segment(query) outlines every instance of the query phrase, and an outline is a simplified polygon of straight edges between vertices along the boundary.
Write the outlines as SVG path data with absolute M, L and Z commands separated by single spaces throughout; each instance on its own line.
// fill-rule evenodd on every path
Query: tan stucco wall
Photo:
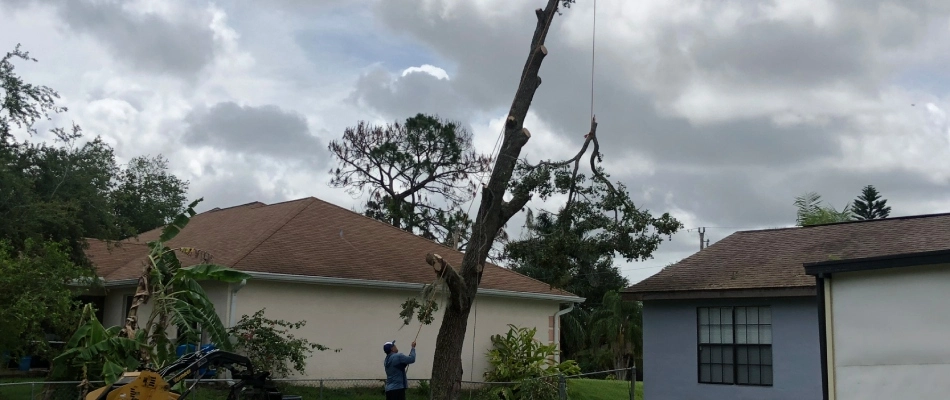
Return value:
M 945 379 L 950 372 L 950 346 L 946 346 L 950 332 L 950 313 L 946 312 L 947 297 L 950 292 L 950 265 L 926 266 L 834 274 L 830 281 L 831 315 L 827 316 L 832 334 L 828 339 L 834 360 L 833 381 L 834 398 L 840 400 L 880 398 L 923 399 L 946 399 L 950 390 L 950 380 Z
M 251 280 L 237 295 L 235 304 L 238 318 L 266 307 L 265 317 L 291 321 L 306 320 L 307 324 L 298 335 L 331 348 L 342 348 L 341 352 L 317 352 L 308 360 L 306 376 L 312 378 L 384 378 L 382 344 L 395 338 L 401 351 L 407 354 L 419 328 L 417 321 L 398 330 L 403 325 L 398 315 L 401 303 L 418 292 L 387 289 L 272 282 Z M 481 381 L 488 365 L 484 355 L 490 348 L 490 335 L 507 333 L 509 323 L 521 326 L 538 328 L 536 339 L 548 343 L 550 318 L 559 310 L 559 302 L 480 296 L 474 312 L 470 317 L 463 354 L 464 380 Z M 419 334 L 416 363 L 408 368 L 409 379 L 427 379 L 431 376 L 433 353 L 442 313 L 441 309 L 433 324 L 424 326 Z M 474 340 L 474 371 L 472 368 Z

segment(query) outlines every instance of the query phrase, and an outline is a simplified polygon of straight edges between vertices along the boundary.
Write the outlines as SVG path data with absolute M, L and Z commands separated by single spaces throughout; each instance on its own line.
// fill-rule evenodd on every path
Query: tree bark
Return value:
M 483 269 L 491 247 L 499 231 L 507 222 L 528 200 L 519 198 L 511 203 L 503 201 L 523 146 L 529 141 L 530 134 L 523 124 L 535 93 L 541 82 L 538 72 L 542 62 L 547 53 L 544 42 L 554 16 L 561 0 L 547 0 L 546 8 L 536 10 L 538 21 L 518 88 L 505 123 L 504 138 L 488 183 L 483 189 L 480 204 L 461 266 L 453 284 L 448 285 L 451 293 L 449 306 L 445 309 L 433 356 L 432 390 L 434 399 L 458 400 L 460 395 L 462 375 L 461 357 L 471 306 L 475 298 Z M 442 265 L 446 272 L 454 275 L 455 271 L 443 261 L 434 260 L 429 254 L 428 259 Z

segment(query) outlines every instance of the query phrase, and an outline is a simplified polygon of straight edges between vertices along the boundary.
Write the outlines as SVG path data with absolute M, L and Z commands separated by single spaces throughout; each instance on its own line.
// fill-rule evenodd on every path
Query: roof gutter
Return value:
M 230 300 L 228 305 L 229 309 L 228 316 L 228 327 L 233 328 L 236 323 L 236 310 L 237 294 L 247 283 L 247 279 L 242 279 L 236 286 L 232 287 L 229 284 L 230 292 Z
M 104 281 L 103 284 L 104 287 L 118 287 L 135 285 L 138 283 L 138 279 L 123 279 L 125 280 Z
M 425 284 L 415 283 L 397 282 L 357 279 L 284 274 L 244 271 L 253 278 L 265 281 L 288 282 L 312 284 L 335 285 L 371 288 L 382 288 L 404 290 L 420 290 Z M 477 293 L 484 296 L 493 297 L 516 298 L 543 300 L 550 300 L 563 302 L 578 303 L 585 301 L 585 299 L 577 296 L 522 292 L 493 289 L 479 288 Z
M 561 325 L 560 321 L 560 317 L 574 310 L 575 305 L 572 301 L 566 309 L 558 311 L 554 317 L 554 336 L 558 351 L 557 358 L 558 356 L 558 362 L 561 362 L 561 354 L 560 350 L 561 348 L 560 333 Z

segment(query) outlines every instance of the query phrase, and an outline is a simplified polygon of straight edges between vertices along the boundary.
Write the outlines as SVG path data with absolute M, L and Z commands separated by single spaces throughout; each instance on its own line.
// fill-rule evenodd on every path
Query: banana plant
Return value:
M 80 375 L 84 378 L 104 379 L 110 385 L 125 372 L 141 368 L 160 369 L 176 359 L 175 347 L 183 343 L 180 338 L 208 333 L 211 340 L 219 349 L 231 350 L 232 343 L 225 328 L 217 314 L 213 303 L 200 285 L 201 281 L 212 280 L 231 283 L 249 279 L 250 275 L 227 267 L 211 263 L 211 254 L 189 247 L 170 247 L 166 244 L 178 235 L 196 213 L 194 209 L 201 199 L 191 204 L 163 229 L 159 239 L 148 243 L 149 252 L 144 271 L 140 277 L 125 325 L 106 328 L 98 321 L 90 304 L 84 309 L 82 323 L 68 343 L 64 352 L 54 360 L 58 375 Z M 138 309 L 149 301 L 153 303 L 152 312 L 146 317 L 144 326 L 139 326 Z M 184 267 L 177 253 L 200 259 L 195 265 Z M 168 331 L 171 326 L 179 327 L 177 338 L 171 338 Z
M 232 346 L 226 329 L 215 311 L 214 305 L 198 281 L 209 280 L 233 283 L 251 278 L 248 274 L 223 266 L 211 263 L 212 257 L 209 253 L 190 247 L 170 247 L 166 244 L 176 237 L 196 213 L 193 208 L 203 199 L 198 199 L 192 203 L 168 225 L 163 230 L 158 240 L 149 242 L 148 262 L 138 284 L 124 329 L 119 333 L 125 337 L 133 337 L 140 329 L 146 333 L 149 344 L 140 349 L 139 359 L 142 365 L 158 369 L 175 360 L 175 346 L 181 343 L 169 339 L 168 330 L 171 326 L 179 327 L 178 337 L 200 336 L 203 330 L 208 333 L 212 342 L 219 348 L 230 350 Z M 138 327 L 138 308 L 149 301 L 153 302 L 152 311 L 142 328 Z M 199 264 L 184 267 L 177 253 L 200 259 Z
M 139 349 L 145 346 L 145 336 L 143 331 L 131 338 L 122 337 L 118 335 L 121 328 L 118 326 L 107 328 L 100 323 L 91 304 L 86 304 L 83 309 L 80 325 L 67 343 L 64 352 L 53 359 L 52 378 L 57 379 L 74 379 L 78 375 L 82 381 L 81 388 L 89 389 L 89 380 L 104 379 L 108 385 L 114 382 L 121 376 L 124 371 L 137 369 L 140 364 L 136 356 Z

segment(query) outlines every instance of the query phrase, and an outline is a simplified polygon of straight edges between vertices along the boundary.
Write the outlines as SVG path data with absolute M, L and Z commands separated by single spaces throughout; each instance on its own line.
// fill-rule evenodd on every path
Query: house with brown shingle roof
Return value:
M 420 326 L 405 327 L 399 316 L 400 306 L 407 298 L 418 294 L 423 285 L 435 281 L 435 271 L 424 261 L 427 253 L 437 253 L 458 267 L 463 253 L 315 198 L 309 198 L 268 205 L 258 202 L 200 213 L 167 245 L 195 247 L 213 255 L 212 262 L 247 272 L 253 278 L 241 284 L 203 283 L 222 321 L 230 327 L 242 317 L 266 308 L 266 318 L 308 322 L 297 335 L 342 352 L 316 352 L 308 362 L 306 376 L 313 378 L 384 378 L 382 344 L 393 339 L 408 345 L 415 338 Z M 470 320 L 463 353 L 464 379 L 480 381 L 488 365 L 485 355 L 491 346 L 490 335 L 507 333 L 508 324 L 538 328 L 538 341 L 557 342 L 557 317 L 562 310 L 585 299 L 490 263 L 485 267 Z M 158 239 L 160 232 L 157 228 L 113 247 L 91 239 L 87 252 L 107 290 L 102 299 L 105 325 L 120 325 L 124 319 L 147 254 L 147 242 Z M 431 377 L 432 357 L 442 313 L 440 309 L 433 324 L 420 328 L 417 361 L 409 371 L 409 379 Z
M 791 228 L 739 231 L 623 291 L 626 298 L 643 302 L 643 351 L 645 399 L 823 399 L 823 347 L 820 335 L 824 335 L 824 304 L 819 305 L 815 277 L 806 273 L 805 264 L 811 266 L 813 274 L 819 274 L 822 267 L 840 262 L 861 262 L 911 253 L 950 251 L 950 214 L 935 214 Z M 879 319 L 875 326 L 885 323 Z

